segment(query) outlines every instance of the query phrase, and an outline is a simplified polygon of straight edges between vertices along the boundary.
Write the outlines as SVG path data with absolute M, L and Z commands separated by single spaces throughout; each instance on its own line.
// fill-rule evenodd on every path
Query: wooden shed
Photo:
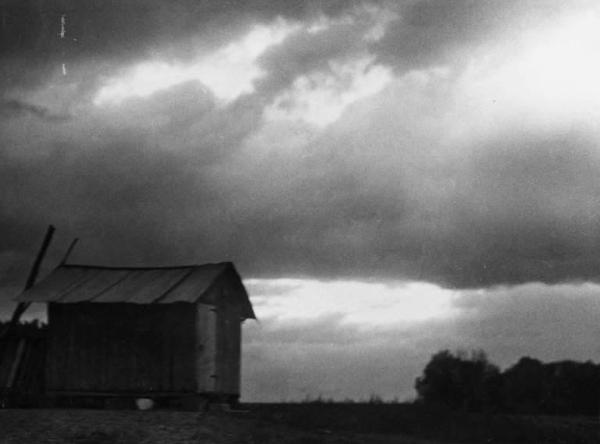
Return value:
M 47 351 L 45 365 L 45 392 L 54 396 L 144 397 L 157 399 L 162 397 L 193 396 L 235 401 L 240 393 L 241 322 L 255 315 L 240 277 L 231 262 L 191 266 L 150 268 L 123 268 L 77 265 L 61 265 L 42 281 L 16 298 L 20 302 L 47 303 L 48 312 Z

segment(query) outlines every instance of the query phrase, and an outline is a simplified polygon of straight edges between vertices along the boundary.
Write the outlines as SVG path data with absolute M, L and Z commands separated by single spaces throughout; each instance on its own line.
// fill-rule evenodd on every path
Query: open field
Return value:
M 429 441 L 404 436 L 377 434 L 368 435 L 325 429 L 309 429 L 305 430 L 275 421 L 263 420 L 251 413 L 239 414 L 156 411 L 145 412 L 117 410 L 110 411 L 96 410 L 0 410 L 0 428 L 2 435 L 0 442 L 9 444 L 32 443 L 122 444 L 153 443 L 216 443 L 273 444 L 277 443 L 304 444 L 326 443 L 337 444 L 373 443 L 382 444 L 394 443 L 405 444 L 428 444 Z
M 406 405 L 326 404 L 257 404 L 248 406 L 250 410 L 244 413 L 152 411 L 63 409 L 0 410 L 0 443 L 77 443 L 84 444 L 185 443 L 312 444 L 319 443 L 334 444 L 376 443 L 421 444 L 470 442 L 475 443 L 600 443 L 600 424 L 593 418 L 524 417 L 468 415 L 427 411 Z

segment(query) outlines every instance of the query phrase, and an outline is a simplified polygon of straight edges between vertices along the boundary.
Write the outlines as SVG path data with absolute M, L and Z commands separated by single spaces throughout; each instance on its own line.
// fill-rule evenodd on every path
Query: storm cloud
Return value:
M 3 7 L 3 84 L 1 169 L 3 223 L 11 241 L 3 240 L 4 254 L 20 257 L 29 255 L 45 225 L 52 222 L 71 236 L 84 237 L 78 260 L 108 263 L 163 263 L 231 259 L 250 277 L 307 276 L 332 279 L 341 278 L 422 280 L 459 288 L 525 283 L 598 280 L 598 175 L 597 136 L 585 119 L 569 119 L 571 128 L 505 120 L 489 102 L 473 103 L 464 89 L 467 62 L 477 66 L 481 53 L 510 32 L 517 35 L 527 26 L 552 22 L 563 10 L 534 3 L 426 2 L 259 2 L 191 3 L 183 1 L 165 6 L 161 3 L 104 3 L 91 9 L 75 3 L 10 2 Z M 253 89 L 223 103 L 202 80 L 188 80 L 146 95 L 104 105 L 93 102 L 100 88 L 145 60 L 185 63 L 195 52 L 206 53 L 238 41 L 258 24 L 267 26 L 278 21 L 288 31 L 254 60 L 260 73 Z M 302 120 L 303 96 L 326 94 L 341 96 L 364 78 L 382 83 L 369 96 L 340 100 L 339 118 L 321 128 Z M 277 105 L 278 117 L 270 118 L 266 110 Z M 485 119 L 498 119 L 491 130 Z
M 156 57 L 176 58 L 187 57 L 199 48 L 209 48 L 223 43 L 238 35 L 254 23 L 270 21 L 278 17 L 300 20 L 317 15 L 337 16 L 356 2 L 307 0 L 293 2 L 264 0 L 249 2 L 234 0 L 220 2 L 179 0 L 171 2 L 130 0 L 122 2 L 79 2 L 74 0 L 26 1 L 11 0 L 3 3 L 0 12 L 2 17 L 0 55 L 3 61 L 2 84 L 14 87 L 21 85 L 30 87 L 43 82 L 49 74 L 59 70 L 61 63 L 76 67 L 91 64 L 96 74 L 103 74 L 120 64 Z

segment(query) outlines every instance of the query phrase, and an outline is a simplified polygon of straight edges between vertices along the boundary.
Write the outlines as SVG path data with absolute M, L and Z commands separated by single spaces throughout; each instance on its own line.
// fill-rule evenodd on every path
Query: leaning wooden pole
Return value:
M 35 283 L 41 265 L 51 241 L 55 230 L 55 226 L 49 225 L 40 249 L 33 264 L 26 282 L 25 284 L 24 291 L 30 289 Z M 13 328 L 19 321 L 22 314 L 26 311 L 30 304 L 30 302 L 20 302 L 13 313 L 12 317 L 8 326 L 4 333 L 5 334 Z
M 11 320 L 0 334 L 0 364 L 4 365 L 8 360 L 12 360 L 6 382 L 2 381 L 0 396 L 0 404 L 5 405 L 8 401 L 16 383 L 17 377 L 27 345 L 26 338 L 19 338 L 14 357 L 9 353 L 6 353 L 12 333 L 18 323 L 21 316 L 29 306 L 30 302 L 20 302 L 13 313 Z M 40 249 L 33 264 L 23 290 L 29 290 L 35 283 L 40 267 L 53 236 L 55 230 L 54 226 L 49 225 Z
M 77 238 L 75 238 L 70 245 L 64 256 L 60 263 L 60 265 L 65 265 L 69 257 L 73 250 L 79 239 Z

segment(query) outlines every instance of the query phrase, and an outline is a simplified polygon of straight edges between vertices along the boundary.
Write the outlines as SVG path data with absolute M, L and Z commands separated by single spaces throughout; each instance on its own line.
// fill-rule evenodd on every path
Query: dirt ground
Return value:
M 305 430 L 261 420 L 243 413 L 198 413 L 194 412 L 105 410 L 29 410 L 7 409 L 0 411 L 0 443 L 5 444 L 40 443 L 117 444 L 156 443 L 193 443 L 296 444 L 354 444 L 363 443 L 392 444 L 433 444 L 433 442 L 395 434 L 391 435 L 363 434 L 358 433 L 324 430 Z
M 549 444 L 600 444 L 600 423 L 597 418 L 466 414 L 458 412 L 425 410 L 411 405 L 329 404 L 310 404 L 258 404 L 245 406 L 246 412 L 225 412 L 216 408 L 206 413 L 163 410 L 140 411 L 130 410 L 53 409 L 0 409 L 0 444 L 42 443 L 115 444 L 194 443 L 293 444 L 434 444 L 438 443 Z

